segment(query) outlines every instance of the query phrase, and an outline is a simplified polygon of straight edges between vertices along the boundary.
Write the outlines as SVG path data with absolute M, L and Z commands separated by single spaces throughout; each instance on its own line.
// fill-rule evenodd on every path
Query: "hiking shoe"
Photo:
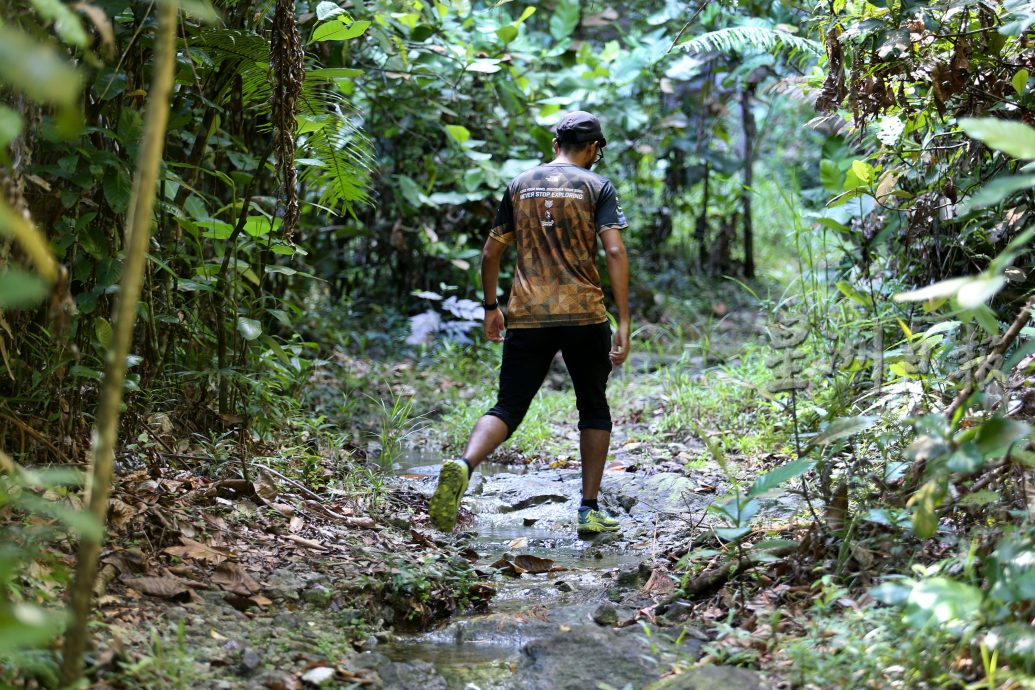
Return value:
M 610 517 L 601 511 L 590 509 L 588 510 L 579 510 L 578 515 L 577 533 L 581 534 L 594 534 L 608 532 L 616 532 L 620 531 L 620 525 L 618 521 Z
M 451 532 L 455 527 L 460 503 L 469 482 L 469 473 L 468 466 L 465 462 L 456 460 L 448 460 L 443 463 L 439 474 L 437 487 L 429 503 L 429 514 L 435 527 L 443 532 Z

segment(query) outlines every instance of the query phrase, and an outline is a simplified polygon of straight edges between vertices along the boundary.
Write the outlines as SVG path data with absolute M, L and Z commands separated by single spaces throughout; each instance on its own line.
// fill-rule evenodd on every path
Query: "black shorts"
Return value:
M 608 322 L 597 324 L 573 326 L 557 326 L 523 329 L 508 329 L 505 336 L 497 404 L 486 413 L 502 420 L 508 426 L 508 437 L 517 429 L 545 378 L 557 351 L 561 352 L 575 391 L 579 416 L 578 429 L 612 430 L 612 422 L 606 396 L 606 386 L 612 367 L 609 357 L 611 346 L 611 331 Z

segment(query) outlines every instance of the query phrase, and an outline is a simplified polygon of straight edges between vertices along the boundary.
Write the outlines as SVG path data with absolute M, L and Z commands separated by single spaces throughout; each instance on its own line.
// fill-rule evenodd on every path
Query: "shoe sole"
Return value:
M 621 530 L 619 526 L 608 527 L 603 525 L 585 526 L 581 525 L 577 527 L 577 534 L 590 534 L 611 533 L 620 532 Z
M 451 532 L 455 528 L 459 506 L 466 486 L 463 468 L 453 464 L 446 464 L 441 468 L 436 489 L 429 503 L 429 512 L 432 522 L 436 528 L 443 532 Z

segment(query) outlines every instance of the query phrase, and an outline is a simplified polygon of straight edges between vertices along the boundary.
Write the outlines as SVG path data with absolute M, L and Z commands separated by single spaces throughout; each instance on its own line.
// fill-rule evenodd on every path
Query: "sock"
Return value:
M 470 462 L 467 458 L 459 458 L 467 467 L 468 471 L 468 475 L 470 478 L 473 474 L 474 469 Z
M 587 499 L 583 498 L 581 504 L 579 508 L 580 512 L 584 508 L 588 510 L 599 510 L 598 499 Z

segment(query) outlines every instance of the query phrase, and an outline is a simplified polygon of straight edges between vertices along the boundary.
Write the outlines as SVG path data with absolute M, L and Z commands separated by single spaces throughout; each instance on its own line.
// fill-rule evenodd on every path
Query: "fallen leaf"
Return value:
M 187 557 L 210 562 L 214 564 L 218 564 L 230 558 L 231 554 L 223 550 L 212 547 L 201 543 L 187 537 L 181 537 L 181 542 L 185 545 L 177 547 L 168 547 L 163 550 L 166 553 L 183 558 Z
M 558 572 L 566 570 L 563 566 L 559 566 L 555 561 L 527 554 L 522 554 L 515 557 L 513 561 L 516 565 L 531 574 L 537 574 L 551 572 Z
M 191 589 L 179 579 L 167 577 L 140 577 L 126 580 L 126 585 L 137 591 L 148 595 L 180 601 L 186 601 L 191 599 Z
M 272 600 L 260 594 L 252 596 L 248 598 L 258 606 L 264 608 L 269 606 L 273 604 Z
M 290 519 L 288 529 L 292 532 L 297 532 L 301 530 L 304 526 L 304 521 L 301 517 L 296 515 Z
M 212 582 L 221 586 L 224 590 L 244 596 L 249 596 L 258 593 L 261 588 L 258 582 L 253 578 L 237 564 L 228 561 L 220 564 L 211 578 Z
M 528 537 L 520 537 L 511 540 L 508 544 L 508 547 L 511 548 L 518 549 L 527 547 L 528 543 Z
M 645 594 L 659 594 L 664 595 L 673 592 L 676 588 L 676 584 L 663 569 L 659 568 L 653 569 L 649 578 L 640 591 Z
M 268 502 L 272 502 L 278 497 L 278 491 L 274 479 L 269 473 L 259 468 L 253 481 L 254 491 L 259 497 Z

